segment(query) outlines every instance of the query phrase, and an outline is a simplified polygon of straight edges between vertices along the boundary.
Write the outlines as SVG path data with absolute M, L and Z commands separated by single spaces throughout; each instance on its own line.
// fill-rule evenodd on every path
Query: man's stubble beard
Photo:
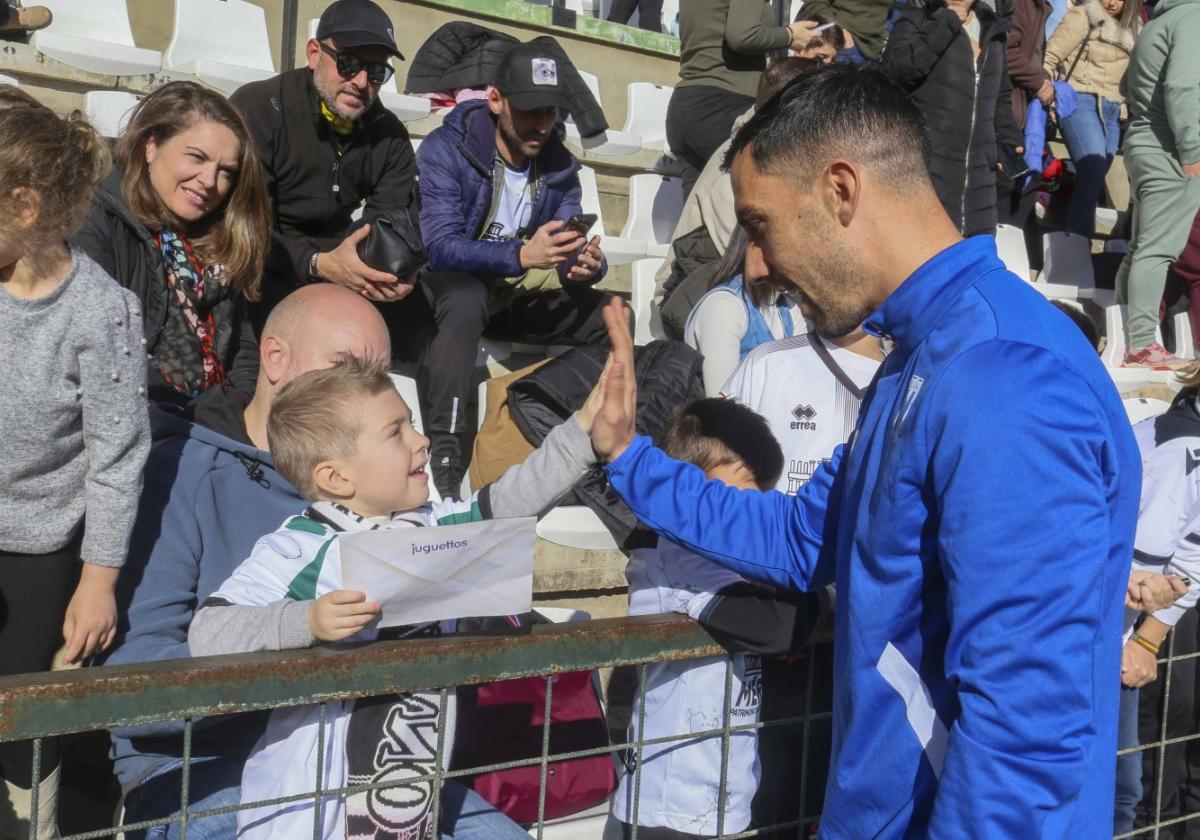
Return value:
M 329 111 L 341 119 L 353 121 L 359 118 L 373 105 L 374 101 L 369 92 L 363 93 L 364 104 L 355 114 L 349 114 L 337 104 L 336 99 L 341 87 L 341 82 L 334 83 L 331 89 L 326 81 L 321 79 L 314 73 L 314 86 L 317 90 L 319 98 Z
M 854 251 L 828 236 L 818 248 L 811 251 L 813 255 L 808 261 L 813 270 L 809 276 L 821 278 L 810 285 L 810 291 L 820 290 L 820 299 L 811 294 L 806 295 L 812 310 L 811 318 L 815 332 L 824 337 L 839 338 L 853 332 L 874 311 L 874 307 L 864 294 L 866 266 Z

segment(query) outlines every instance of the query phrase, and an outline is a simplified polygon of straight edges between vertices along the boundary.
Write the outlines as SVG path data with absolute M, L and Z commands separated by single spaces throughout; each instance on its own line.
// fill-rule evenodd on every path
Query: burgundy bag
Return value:
M 458 687 L 458 709 L 452 769 L 462 769 L 541 756 L 546 679 L 539 676 L 473 686 Z M 589 671 L 553 674 L 549 755 L 609 746 L 603 711 Z M 544 819 L 548 820 L 571 815 L 600 804 L 616 789 L 617 780 L 612 756 L 606 752 L 595 756 L 548 762 Z M 526 825 L 537 822 L 540 763 L 465 777 L 461 780 L 515 822 Z

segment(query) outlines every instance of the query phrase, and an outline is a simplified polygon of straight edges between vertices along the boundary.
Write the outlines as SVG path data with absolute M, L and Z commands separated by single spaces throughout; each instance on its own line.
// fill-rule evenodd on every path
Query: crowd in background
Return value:
M 589 237 L 577 159 L 565 145 L 562 119 L 599 109 L 561 46 L 546 36 L 526 43 L 483 33 L 478 76 L 442 91 L 452 106 L 416 154 L 404 124 L 378 101 L 400 55 L 387 14 L 370 0 L 339 0 L 325 10 L 300 68 L 242 87 L 228 99 L 194 82 L 170 82 L 143 97 L 112 149 L 77 113 L 63 118 L 17 88 L 0 87 L 0 358 L 0 424 L 9 443 L 0 458 L 0 675 L 46 671 L 53 663 L 132 663 L 382 637 L 370 625 L 380 607 L 341 588 L 337 541 L 344 532 L 538 515 L 569 493 L 584 501 L 604 495 L 589 440 L 607 348 L 604 238 Z M 1155 332 L 1179 290 L 1200 310 L 1200 0 L 907 0 L 809 0 L 788 24 L 763 0 L 682 3 L 680 77 L 666 115 L 667 140 L 688 194 L 654 304 L 668 342 L 638 351 L 649 433 L 672 455 L 730 486 L 795 494 L 855 431 L 859 410 L 890 343 L 862 325 L 834 337 L 813 328 L 810 300 L 748 257 L 746 219 L 737 216 L 727 157 L 734 134 L 792 83 L 833 63 L 861 65 L 905 93 L 924 121 L 926 164 L 936 199 L 962 237 L 990 237 L 1001 223 L 1022 227 L 1031 243 L 1049 226 L 1092 240 L 1114 158 L 1122 154 L 1133 194 L 1116 291 L 1128 308 L 1127 366 L 1182 370 Z M 1200 372 L 1188 368 L 1170 412 L 1137 428 L 1145 474 L 1130 588 L 1119 717 L 1122 748 L 1156 737 L 1163 716 L 1171 732 L 1194 732 L 1200 712 L 1190 671 L 1166 703 L 1154 686 L 1160 649 L 1176 626 L 1176 652 L 1198 649 L 1193 590 L 1200 585 L 1200 489 L 1191 448 L 1200 444 Z M 735 650 L 735 692 L 747 721 L 798 713 L 787 698 L 830 691 L 828 663 L 802 674 L 793 661 L 831 621 L 836 595 L 754 584 L 665 539 L 654 541 L 619 501 L 596 502 L 629 557 L 630 613 L 687 612 Z M 201 720 L 189 747 L 193 809 L 311 789 L 311 709 Z M 514 453 L 487 482 L 465 481 L 475 442 L 476 358 L 482 336 L 578 347 L 538 371 L 535 409 L 556 415 L 536 436 L 509 420 Z M 691 775 L 671 776 L 671 750 L 647 749 L 636 810 L 629 764 L 614 786 L 612 821 L 626 835 L 668 838 L 715 835 L 720 742 L 708 737 L 683 749 Z M 114 729 L 111 752 L 127 822 L 178 814 L 183 725 Z M 794 744 L 749 732 L 733 740 L 725 831 L 774 822 L 799 783 Z M 723 660 L 651 668 L 645 684 L 645 737 L 686 733 L 697 706 L 718 717 L 725 678 Z M 1141 794 L 1166 778 L 1163 816 L 1190 812 L 1194 749 L 1180 745 L 1163 766 L 1133 753 L 1118 762 L 1115 833 L 1156 816 Z M 466 839 L 528 836 L 473 789 L 449 782 L 436 827 L 428 805 L 391 815 L 425 833 Z M 39 788 L 39 837 L 55 837 L 59 748 L 48 740 L 35 779 L 29 743 L 0 744 L 0 773 L 16 806 Z M 327 788 L 362 776 L 387 711 L 347 702 L 334 716 L 345 761 L 325 766 Z M 312 802 L 197 820 L 192 836 L 277 836 L 314 819 Z M 327 837 L 369 824 L 370 797 L 345 796 L 326 811 Z M 424 424 L 418 432 L 386 371 L 415 375 Z M 49 14 L 0 2 L 0 31 L 42 28 Z M 657 30 L 661 3 L 617 3 L 611 15 Z M 1058 304 L 1098 350 L 1097 326 L 1079 308 Z M 367 442 L 365 420 L 335 416 L 349 404 L 389 433 Z M 273 786 L 257 782 L 291 761 L 295 774 Z M 400 635 L 435 635 L 457 629 L 435 621 Z M 1048 140 L 1057 134 L 1067 151 L 1065 176 Z M 853 254 L 810 255 L 817 267 Z

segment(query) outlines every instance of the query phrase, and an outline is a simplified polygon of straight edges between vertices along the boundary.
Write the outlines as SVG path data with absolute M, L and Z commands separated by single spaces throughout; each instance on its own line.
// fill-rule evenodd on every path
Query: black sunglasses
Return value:
M 365 61 L 350 53 L 337 51 L 323 43 L 319 43 L 321 50 L 335 59 L 337 72 L 343 79 L 351 79 L 358 75 L 361 71 L 366 70 L 368 83 L 379 86 L 387 82 L 391 77 L 394 71 L 390 64 Z

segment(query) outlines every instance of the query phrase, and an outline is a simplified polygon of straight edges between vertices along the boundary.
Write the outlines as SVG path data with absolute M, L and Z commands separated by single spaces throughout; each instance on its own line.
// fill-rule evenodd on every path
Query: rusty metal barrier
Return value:
M 43 738 L 134 725 L 184 721 L 180 802 L 188 802 L 193 719 L 312 704 L 321 705 L 318 754 L 324 755 L 326 702 L 440 688 L 442 711 L 453 687 L 533 676 L 547 677 L 541 757 L 455 770 L 444 770 L 442 729 L 439 733 L 434 772 L 385 784 L 322 789 L 320 765 L 311 793 L 209 809 L 185 808 L 176 816 L 70 835 L 66 840 L 112 837 L 126 831 L 175 824 L 184 839 L 190 821 L 248 808 L 311 799 L 321 804 L 328 797 L 433 780 L 435 796 L 446 779 L 518 767 L 540 766 L 539 819 L 529 832 L 539 839 L 543 836 L 546 774 L 549 762 L 629 751 L 636 753 L 634 812 L 644 746 L 719 737 L 724 740 L 721 782 L 723 795 L 730 737 L 735 733 L 773 726 L 804 725 L 806 749 L 808 723 L 829 713 L 735 726 L 730 717 L 733 667 L 726 651 L 692 619 L 678 615 L 659 615 L 532 626 L 521 631 L 454 635 L 442 637 L 146 663 L 0 678 L 0 741 L 33 740 L 34 778 L 39 774 Z M 619 666 L 641 666 L 643 681 L 646 663 L 725 656 L 726 693 L 722 726 L 677 737 L 646 739 L 566 753 L 549 753 L 553 674 Z M 768 829 L 723 833 L 724 803 L 718 815 L 719 835 L 726 838 L 758 836 Z M 815 824 L 818 815 L 797 814 L 797 819 L 769 828 L 779 830 Z M 320 838 L 322 804 L 314 809 L 314 838 Z M 644 721 L 645 702 L 632 712 Z M 32 824 L 36 825 L 37 789 L 35 785 Z
M 735 726 L 731 718 L 733 671 L 730 656 L 696 621 L 681 615 L 659 615 L 530 626 L 519 632 L 485 633 L 159 662 L 0 678 L 0 741 L 34 740 L 34 778 L 38 775 L 43 738 L 133 725 L 184 721 L 180 802 L 187 804 L 193 719 L 312 704 L 321 705 L 318 754 L 324 755 L 324 715 L 327 702 L 439 688 L 442 712 L 453 687 L 544 675 L 546 686 L 541 757 L 454 770 L 444 769 L 443 730 L 439 728 L 435 771 L 384 784 L 322 789 L 320 765 L 311 793 L 209 809 L 185 808 L 176 816 L 70 835 L 62 840 L 117 837 L 121 832 L 174 824 L 184 839 L 190 821 L 253 807 L 311 799 L 320 804 L 328 797 L 433 780 L 435 823 L 438 795 L 445 780 L 515 767 L 540 766 L 539 818 L 529 833 L 541 840 L 545 827 L 545 789 L 549 762 L 627 751 L 633 756 L 633 811 L 637 813 L 643 747 L 715 737 L 723 739 L 717 835 L 724 840 L 760 836 L 805 837 L 818 826 L 819 814 L 806 812 L 805 795 L 811 768 L 829 757 L 809 751 L 809 727 L 831 715 L 812 709 L 812 656 L 805 700 L 795 716 Z M 638 665 L 642 684 L 648 663 L 722 656 L 727 666 L 721 726 L 677 736 L 637 740 L 567 753 L 551 753 L 549 725 L 554 673 Z M 728 834 L 724 830 L 724 806 L 730 739 L 736 733 L 785 726 L 803 727 L 803 747 L 796 819 Z M 1116 839 L 1173 837 L 1172 830 L 1200 817 L 1200 811 L 1163 819 L 1163 768 L 1168 747 L 1200 740 L 1200 731 L 1169 738 L 1165 714 L 1158 740 L 1120 751 L 1118 755 L 1155 750 L 1158 772 L 1146 824 Z M 1165 707 L 1170 700 L 1173 664 L 1197 659 L 1200 653 L 1174 654 L 1174 633 L 1160 662 Z M 322 804 L 314 809 L 313 838 L 320 839 Z M 645 705 L 632 709 L 644 733 Z M 36 825 L 36 785 L 31 825 Z

